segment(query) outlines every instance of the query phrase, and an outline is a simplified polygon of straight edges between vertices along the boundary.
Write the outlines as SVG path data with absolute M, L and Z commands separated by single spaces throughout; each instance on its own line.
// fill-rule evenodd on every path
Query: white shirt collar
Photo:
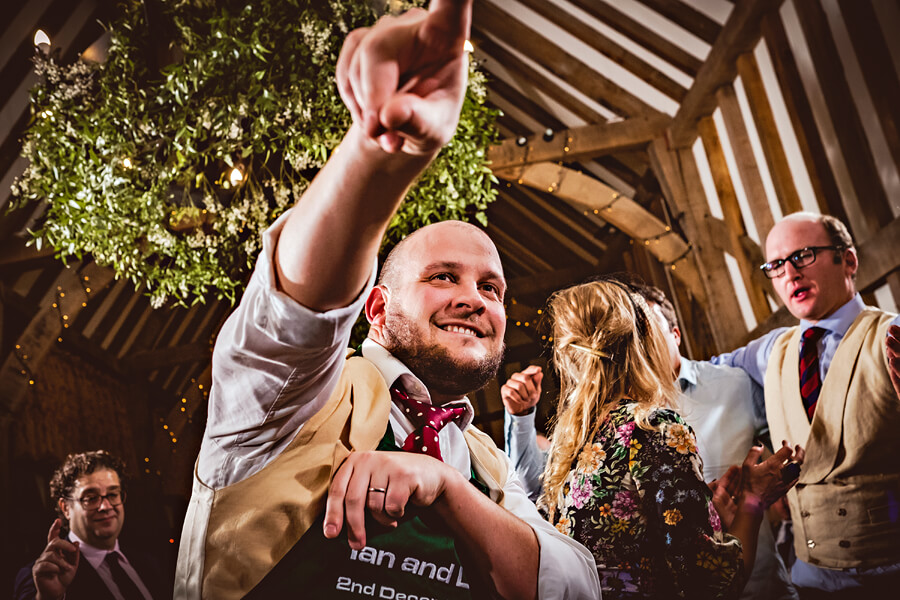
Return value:
M 84 558 L 86 558 L 96 571 L 98 570 L 101 564 L 105 561 L 106 557 L 109 552 L 115 552 L 123 559 L 125 558 L 120 549 L 118 540 L 116 540 L 113 550 L 100 549 L 92 546 L 80 538 L 74 531 L 69 531 L 69 537 L 70 541 L 79 543 L 79 549 Z
M 362 342 L 362 353 L 364 357 L 375 365 L 388 385 L 391 386 L 399 379 L 408 395 L 415 400 L 431 404 L 430 395 L 424 383 L 409 370 L 407 366 L 382 346 L 368 337 Z M 464 408 L 466 412 L 458 422 L 459 428 L 464 431 L 471 423 L 474 416 L 474 410 L 468 398 L 464 397 L 452 405 Z

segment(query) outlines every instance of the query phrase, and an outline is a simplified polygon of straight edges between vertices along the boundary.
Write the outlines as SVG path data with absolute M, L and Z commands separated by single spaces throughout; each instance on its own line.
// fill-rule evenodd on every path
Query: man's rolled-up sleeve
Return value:
M 540 547 L 540 558 L 538 580 L 538 598 L 563 600 L 586 599 L 596 600 L 601 598 L 600 584 L 594 559 L 590 551 L 578 542 L 558 531 L 541 516 L 519 483 L 514 471 L 510 469 L 510 474 L 505 487 L 503 505 L 511 512 L 531 526 L 535 533 Z

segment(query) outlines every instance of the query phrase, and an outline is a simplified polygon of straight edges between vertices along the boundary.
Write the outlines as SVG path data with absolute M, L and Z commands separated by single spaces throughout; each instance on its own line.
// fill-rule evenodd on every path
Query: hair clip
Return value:
M 612 360 L 612 355 L 606 353 L 601 351 L 577 344 L 573 343 L 566 344 L 567 345 L 583 352 L 589 353 L 600 358 Z

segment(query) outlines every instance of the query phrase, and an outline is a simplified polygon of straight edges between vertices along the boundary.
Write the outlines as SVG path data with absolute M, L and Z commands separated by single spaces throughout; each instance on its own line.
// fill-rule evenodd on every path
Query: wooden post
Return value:
M 746 332 L 737 297 L 722 251 L 714 244 L 707 223 L 709 216 L 709 208 L 692 153 L 688 148 L 670 152 L 665 138 L 659 138 L 651 144 L 649 151 L 652 167 L 657 176 L 672 213 L 680 223 L 692 243 L 692 258 L 700 274 L 706 293 L 706 300 L 699 303 L 707 313 L 716 352 L 735 348 Z
M 737 58 L 738 71 L 744 86 L 766 160 L 783 215 L 787 215 L 803 209 L 797 192 L 771 107 L 756 60 L 752 53 L 746 53 Z
M 698 124 L 701 139 L 708 158 L 711 171 L 730 237 L 730 246 L 733 250 L 733 256 L 737 260 L 755 317 L 759 321 L 766 319 L 771 312 L 763 291 L 753 285 L 753 271 L 758 266 L 751 263 L 743 249 L 740 239 L 747 236 L 742 215 L 717 132 L 712 117 L 704 117 Z

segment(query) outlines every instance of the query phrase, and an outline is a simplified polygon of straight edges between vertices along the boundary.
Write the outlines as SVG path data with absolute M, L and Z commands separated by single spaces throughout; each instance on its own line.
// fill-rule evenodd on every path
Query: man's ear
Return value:
M 844 262 L 848 270 L 848 274 L 854 278 L 858 269 L 858 259 L 855 248 L 849 248 L 844 251 Z
M 386 309 L 386 304 L 389 302 L 390 292 L 384 285 L 376 285 L 370 292 L 365 304 L 365 314 L 367 319 L 372 327 L 380 328 L 384 324 Z
M 676 325 L 671 330 L 676 342 L 676 346 L 680 346 L 682 338 L 682 335 L 678 326 Z
M 70 508 L 68 503 L 65 499 L 61 498 L 58 501 L 59 508 L 62 513 L 65 517 L 66 520 L 70 520 Z

